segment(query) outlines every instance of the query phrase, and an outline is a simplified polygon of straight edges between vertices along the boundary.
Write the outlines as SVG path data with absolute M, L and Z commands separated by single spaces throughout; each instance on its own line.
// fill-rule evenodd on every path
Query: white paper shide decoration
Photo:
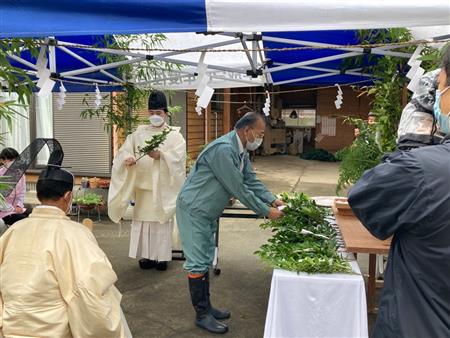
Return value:
M 266 91 L 266 99 L 263 109 L 263 113 L 264 111 L 265 116 L 269 116 L 270 114 L 270 106 L 271 102 L 270 100 L 270 96 L 269 92 Z
M 57 102 L 57 106 L 58 110 L 62 110 L 62 109 L 65 103 L 66 91 L 66 90 L 64 86 L 62 80 L 60 83 L 60 90 L 58 96 Z
M 40 89 L 37 95 L 40 96 L 47 96 L 51 93 L 56 82 L 50 79 L 51 71 L 47 67 L 48 60 L 46 54 L 46 49 L 42 47 L 36 64 L 37 68 L 37 72 L 36 77 L 38 78 L 37 87 Z
M 197 89 L 195 94 L 198 98 L 195 110 L 199 116 L 202 114 L 202 108 L 206 109 L 211 100 L 214 93 L 214 89 L 208 86 L 210 79 L 209 75 L 207 73 L 207 65 L 203 63 L 204 58 L 204 54 L 202 52 L 202 56 L 198 65 L 197 70 L 198 76 Z
M 416 90 L 419 83 L 420 79 L 425 72 L 425 71 L 421 66 L 420 68 L 421 62 L 421 60 L 419 60 L 421 53 L 424 48 L 424 46 L 423 45 L 419 45 L 416 49 L 411 57 L 408 62 L 408 64 L 411 68 L 410 69 L 406 75 L 406 77 L 410 79 L 410 82 L 407 87 L 410 91 L 414 92 Z
M 335 85 L 337 88 L 338 89 L 337 92 L 336 100 L 334 101 L 336 109 L 340 109 L 342 105 L 343 101 L 343 92 L 339 84 L 335 84 Z
M 95 95 L 95 99 L 94 104 L 95 102 L 95 108 L 98 109 L 100 108 L 101 104 L 102 96 L 97 84 L 96 83 Z

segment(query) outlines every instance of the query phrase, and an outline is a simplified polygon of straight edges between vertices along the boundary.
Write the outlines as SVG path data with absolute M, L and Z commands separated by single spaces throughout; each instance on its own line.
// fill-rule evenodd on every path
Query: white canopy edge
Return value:
M 303 31 L 349 29 L 364 29 L 450 25 L 450 1 L 446 0 L 379 0 L 375 1 L 343 0 L 250 0 L 243 1 L 237 0 L 206 0 L 206 7 L 208 31 L 217 32 L 256 31 Z

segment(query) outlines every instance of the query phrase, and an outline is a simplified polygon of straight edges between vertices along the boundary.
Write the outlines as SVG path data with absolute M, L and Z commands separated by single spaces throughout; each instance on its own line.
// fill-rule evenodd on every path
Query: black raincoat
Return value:
M 393 236 L 385 277 L 385 281 L 379 304 L 379 312 L 373 334 L 375 338 L 416 337 L 421 338 L 450 337 L 450 140 L 443 144 L 424 147 L 407 151 L 397 151 L 385 158 L 383 162 L 365 173 L 349 192 L 349 203 L 356 216 L 375 237 L 383 239 Z

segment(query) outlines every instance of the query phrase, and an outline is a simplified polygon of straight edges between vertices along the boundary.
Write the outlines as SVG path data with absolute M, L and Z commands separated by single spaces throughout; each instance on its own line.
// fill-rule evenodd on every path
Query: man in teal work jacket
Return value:
M 215 243 L 214 236 L 218 225 L 217 221 L 231 197 L 236 197 L 245 205 L 259 215 L 275 219 L 284 215 L 277 207 L 283 204 L 257 179 L 249 160 L 247 150 L 255 150 L 261 145 L 265 127 L 265 116 L 250 111 L 237 122 L 234 130 L 209 144 L 199 156 L 178 197 L 176 213 L 183 250 L 186 258 L 185 269 L 189 271 L 189 285 L 192 302 L 196 313 L 196 325 L 208 331 L 215 333 L 225 333 L 228 329 L 227 325 L 217 320 L 229 318 L 231 314 L 227 311 L 221 311 L 211 306 L 209 296 L 209 281 L 208 270 L 213 261 L 215 252 Z

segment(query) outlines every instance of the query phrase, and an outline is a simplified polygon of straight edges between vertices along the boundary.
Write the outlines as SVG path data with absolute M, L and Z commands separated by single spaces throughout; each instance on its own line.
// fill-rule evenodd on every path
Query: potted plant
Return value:
M 110 182 L 110 180 L 108 179 L 100 179 L 98 182 L 98 187 L 104 189 L 105 189 L 109 188 Z
M 89 179 L 89 186 L 91 189 L 95 189 L 99 187 L 98 186 L 99 178 L 95 177 Z
M 94 209 L 96 207 L 103 205 L 103 199 L 101 195 L 93 193 L 87 193 L 82 196 L 78 196 L 74 199 L 74 203 L 76 203 L 81 210 L 86 210 L 86 211 Z

